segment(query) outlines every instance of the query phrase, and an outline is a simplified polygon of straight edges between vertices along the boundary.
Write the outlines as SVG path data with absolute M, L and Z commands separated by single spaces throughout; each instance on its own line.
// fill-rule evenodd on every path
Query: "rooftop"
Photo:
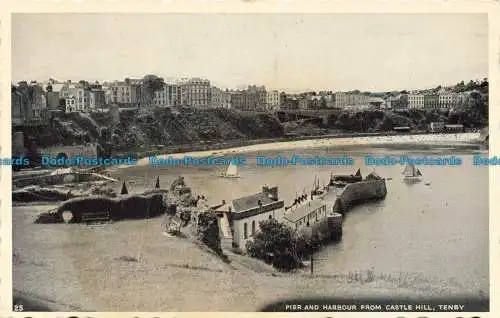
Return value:
M 239 198 L 232 201 L 232 204 L 234 208 L 234 213 L 237 213 L 245 211 L 251 209 L 256 208 L 260 205 L 258 203 L 260 199 L 261 205 L 265 205 L 276 202 L 276 201 L 270 198 L 269 195 L 262 193 L 257 193 L 259 194 L 255 194 L 244 197 Z
M 296 222 L 301 219 L 305 217 L 309 214 L 327 204 L 323 200 L 317 199 L 316 199 L 308 202 L 298 207 L 294 210 L 290 212 L 285 214 L 284 217 L 288 220 L 292 222 Z

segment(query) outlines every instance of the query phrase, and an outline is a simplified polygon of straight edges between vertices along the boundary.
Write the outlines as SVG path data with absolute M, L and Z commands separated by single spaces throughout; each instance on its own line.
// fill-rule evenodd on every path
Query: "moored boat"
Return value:
M 343 187 L 345 186 L 349 183 L 353 183 L 362 181 L 362 176 L 359 168 L 356 173 L 353 175 L 331 175 L 330 180 L 330 185 L 338 187 Z
M 407 182 L 420 182 L 422 179 L 422 174 L 419 169 L 414 166 L 416 165 L 411 164 L 407 164 L 405 167 L 405 168 L 402 173 L 404 176 L 403 180 Z
M 238 165 L 236 165 L 232 160 L 226 171 L 219 174 L 219 177 L 228 178 L 240 178 L 239 172 L 238 169 Z

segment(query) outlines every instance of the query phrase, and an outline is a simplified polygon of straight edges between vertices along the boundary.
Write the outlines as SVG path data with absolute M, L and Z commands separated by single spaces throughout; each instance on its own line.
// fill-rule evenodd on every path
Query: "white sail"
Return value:
M 226 172 L 226 176 L 238 176 L 238 166 L 231 162 Z
M 405 167 L 404 172 L 403 170 L 403 175 L 408 176 L 416 176 L 416 171 L 415 166 L 411 164 L 407 164 Z

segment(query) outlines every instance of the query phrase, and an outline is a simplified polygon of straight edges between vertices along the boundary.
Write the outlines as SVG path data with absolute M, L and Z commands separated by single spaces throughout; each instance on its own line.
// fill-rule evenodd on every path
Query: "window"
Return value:
M 255 221 L 252 221 L 252 237 L 254 235 L 256 230 L 256 226 Z
M 269 219 L 272 219 L 273 218 L 272 215 L 269 215 Z
M 247 239 L 248 235 L 247 223 L 244 223 L 244 239 Z

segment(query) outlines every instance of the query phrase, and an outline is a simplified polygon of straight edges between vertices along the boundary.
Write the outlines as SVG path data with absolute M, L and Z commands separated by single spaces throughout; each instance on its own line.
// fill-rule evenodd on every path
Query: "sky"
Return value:
M 264 85 L 268 88 L 289 91 L 351 90 L 376 91 L 428 88 L 488 77 L 488 23 L 486 14 L 129 14 L 102 14 L 63 13 L 59 14 L 12 14 L 12 81 L 29 80 L 43 81 L 52 78 L 59 80 L 122 80 L 127 77 L 138 78 L 148 74 L 156 74 L 165 78 L 200 77 L 209 79 L 212 84 L 224 88 L 242 88 L 250 84 Z

